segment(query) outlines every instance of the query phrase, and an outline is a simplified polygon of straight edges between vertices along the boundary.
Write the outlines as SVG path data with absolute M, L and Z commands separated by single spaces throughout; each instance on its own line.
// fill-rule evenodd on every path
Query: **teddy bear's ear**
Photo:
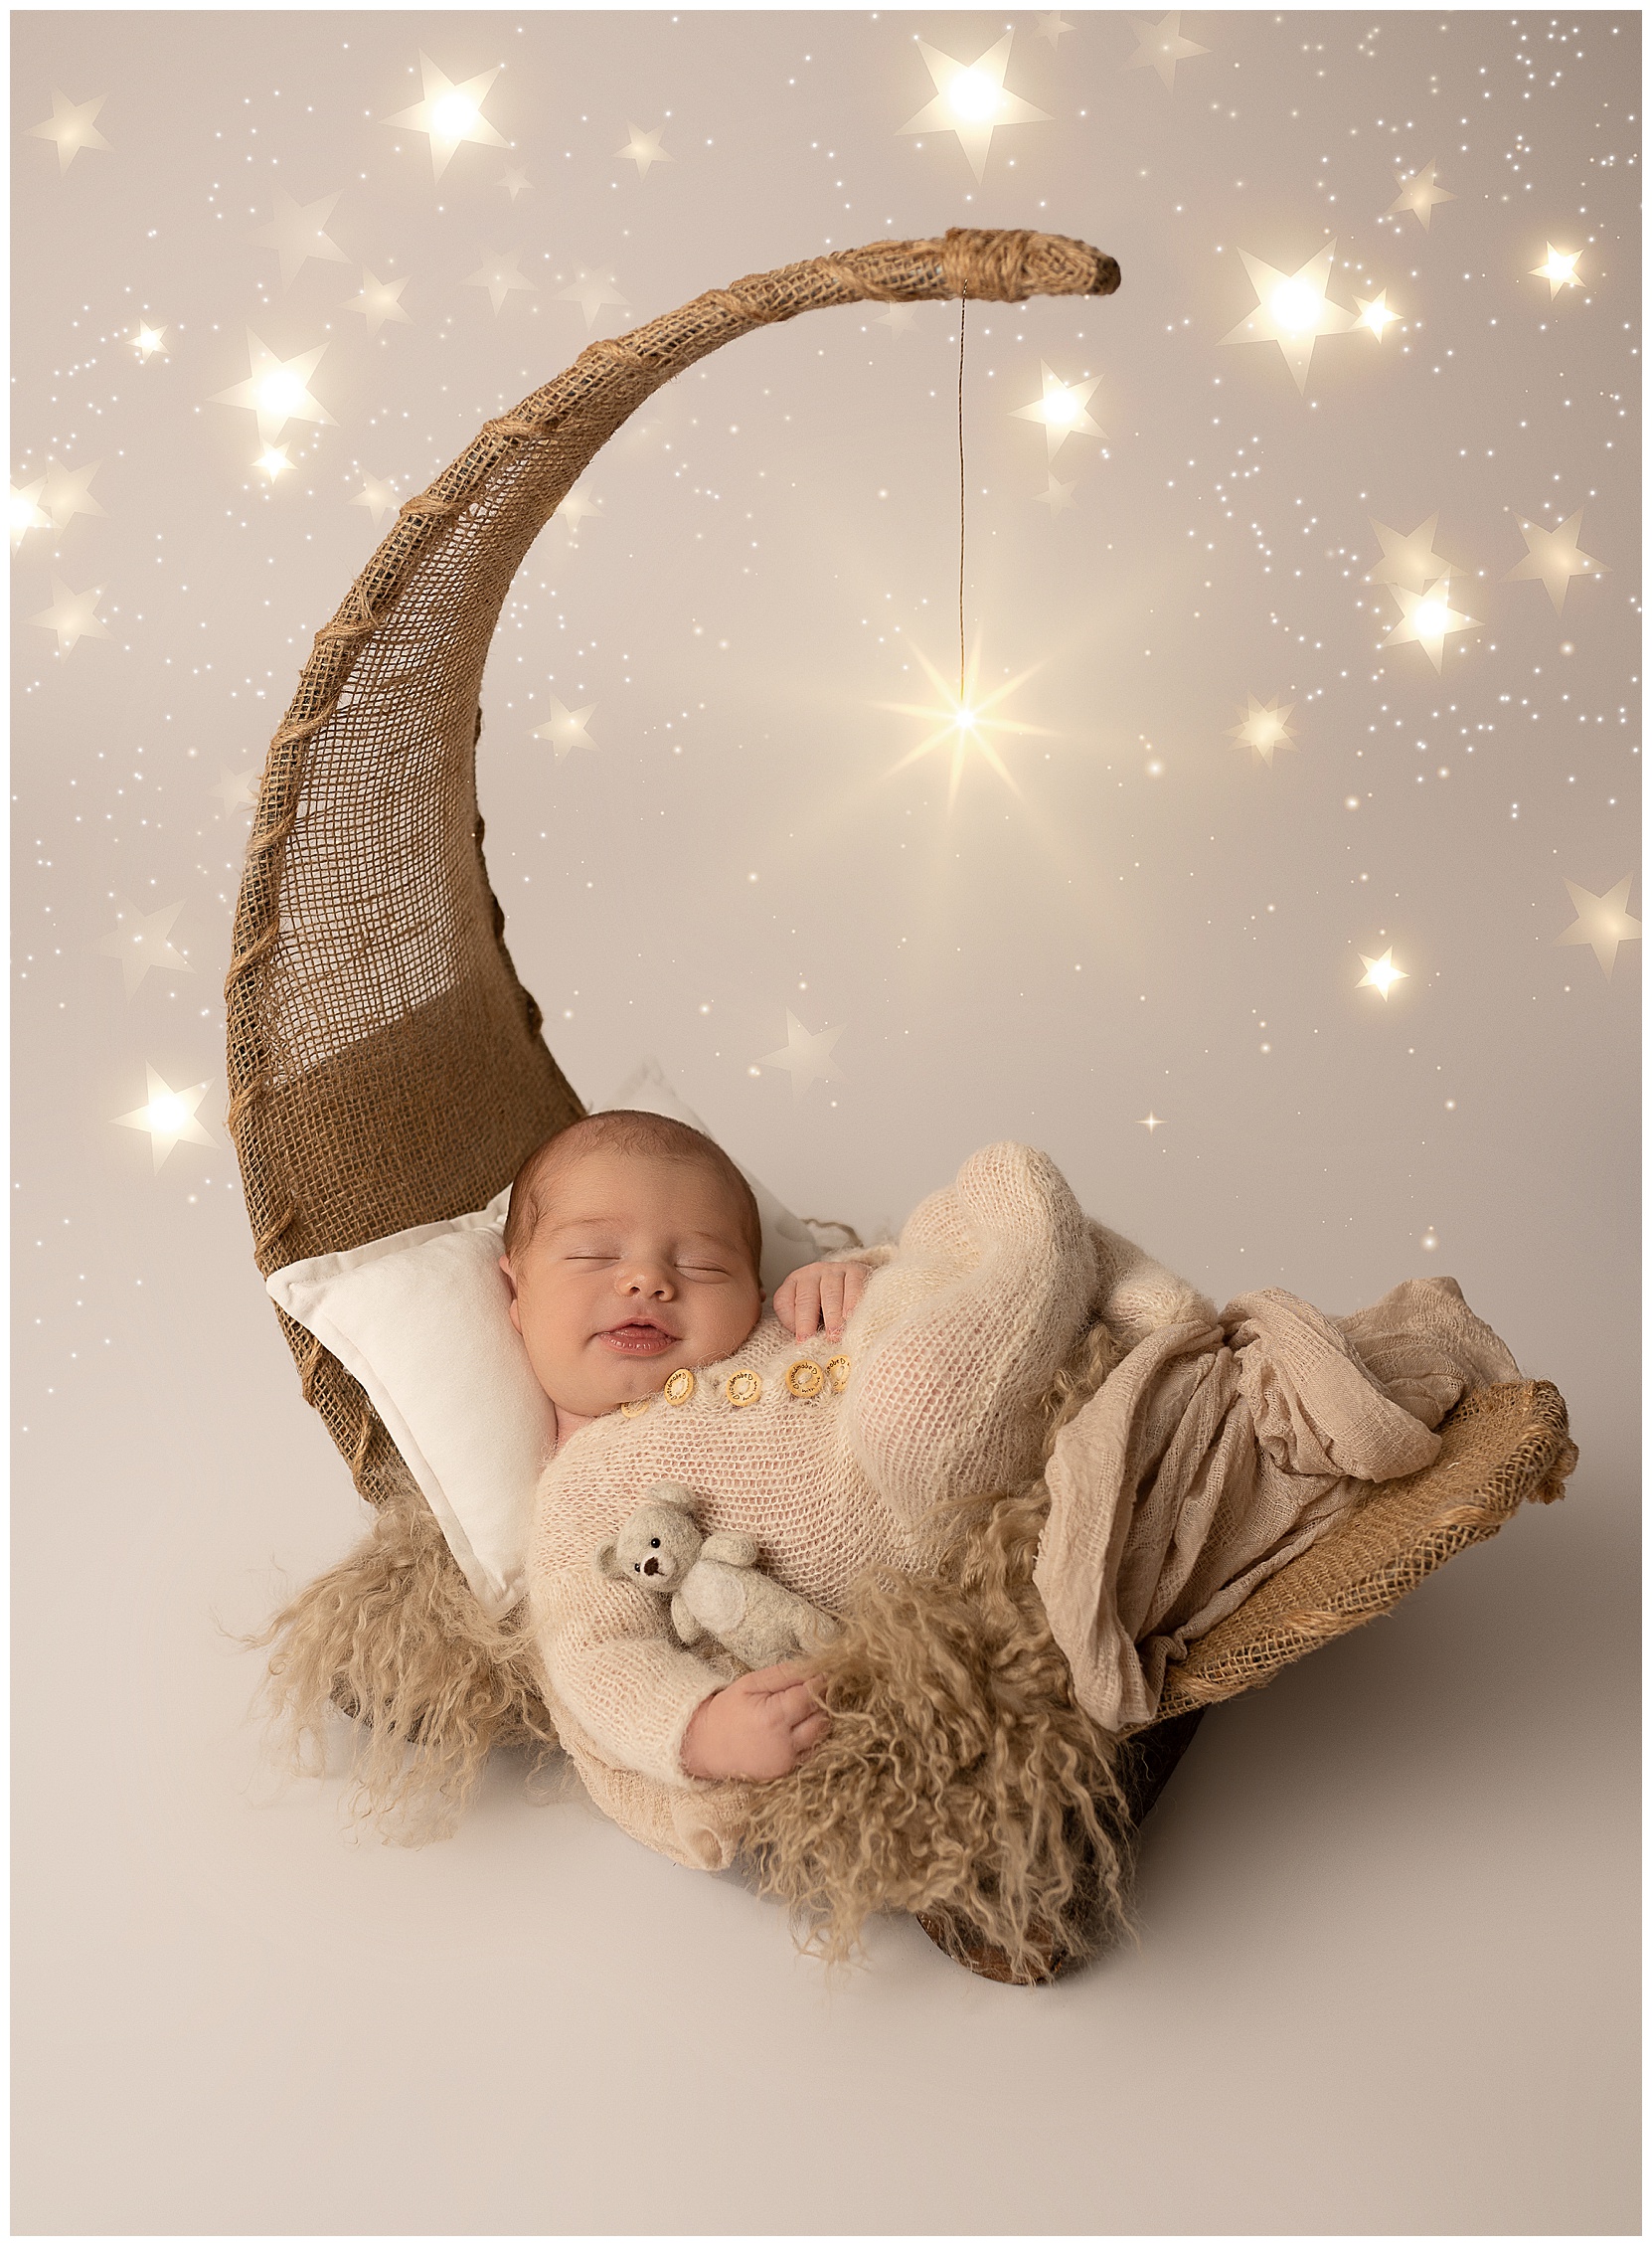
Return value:
M 661 1481 L 650 1484 L 643 1494 L 644 1501 L 678 1506 L 691 1513 L 699 1500 L 697 1492 L 683 1484 L 667 1481 Z
M 592 1558 L 593 1572 L 605 1578 L 613 1578 L 624 1572 L 616 1563 L 616 1547 L 614 1542 L 610 1541 L 599 1546 Z

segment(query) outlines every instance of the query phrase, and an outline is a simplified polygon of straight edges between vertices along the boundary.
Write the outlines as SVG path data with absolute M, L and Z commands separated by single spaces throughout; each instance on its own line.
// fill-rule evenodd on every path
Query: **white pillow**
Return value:
M 510 1191 L 507 1186 L 482 1210 L 414 1227 L 347 1251 L 296 1262 L 268 1276 L 265 1290 L 287 1314 L 323 1342 L 363 1387 L 433 1511 L 456 1561 L 487 1616 L 497 1619 L 522 1597 L 533 1493 L 555 1440 L 555 1417 L 509 1316 L 509 1285 L 498 1267 Z M 784 1276 L 821 1252 L 805 1226 L 744 1170 L 758 1203 L 763 1229 L 762 1281 L 770 1296 Z M 705 1128 L 650 1058 L 639 1066 L 606 1107 L 641 1109 Z

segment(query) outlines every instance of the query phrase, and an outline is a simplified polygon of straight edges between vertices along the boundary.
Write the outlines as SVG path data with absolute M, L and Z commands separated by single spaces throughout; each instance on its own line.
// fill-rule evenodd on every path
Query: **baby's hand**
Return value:
M 828 1339 L 837 1340 L 866 1288 L 869 1276 L 865 1267 L 854 1263 L 816 1262 L 792 1272 L 781 1284 L 774 1297 L 774 1312 L 782 1324 L 791 1328 L 799 1342 L 809 1339 L 822 1324 Z
M 783 1663 L 748 1672 L 708 1697 L 696 1709 L 683 1739 L 681 1761 L 689 1776 L 713 1779 L 731 1778 L 763 1781 L 785 1776 L 830 1727 L 830 1713 L 819 1706 L 812 1688 L 825 1680 L 795 1663 Z

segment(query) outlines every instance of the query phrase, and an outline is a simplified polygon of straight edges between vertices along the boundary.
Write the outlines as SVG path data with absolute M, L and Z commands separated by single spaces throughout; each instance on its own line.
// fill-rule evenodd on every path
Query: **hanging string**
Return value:
M 960 710 L 964 707 L 965 689 L 964 618 L 964 444 L 963 422 L 964 323 L 967 300 L 967 282 L 960 293 L 959 366 L 958 375 L 958 433 L 960 512 L 959 606 L 959 682 L 958 699 Z

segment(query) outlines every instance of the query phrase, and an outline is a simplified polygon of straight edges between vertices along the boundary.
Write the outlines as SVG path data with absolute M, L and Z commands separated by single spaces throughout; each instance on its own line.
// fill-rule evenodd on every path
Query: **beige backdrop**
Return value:
M 1637 2226 L 1636 1835 L 1638 20 L 1628 14 L 23 13 L 13 16 L 16 2229 L 24 2232 L 1627 2232 Z M 947 1965 L 909 1920 L 872 1930 L 871 1967 L 830 2001 L 783 1923 L 737 1880 L 652 1858 L 578 1800 L 534 1808 L 500 1767 L 455 1840 L 417 1853 L 346 1843 L 336 1779 L 279 1793 L 261 1769 L 246 1706 L 260 1670 L 217 1627 L 248 1628 L 358 1533 L 362 1510 L 292 1369 L 257 1280 L 223 1123 L 222 984 L 248 791 L 312 637 L 388 521 L 489 416 L 609 335 L 705 288 L 827 249 L 950 224 L 1038 225 L 1094 241 L 1121 259 L 1108 301 L 970 307 L 967 625 L 995 716 L 1038 728 L 951 776 L 918 746 L 957 656 L 956 308 L 839 310 L 750 337 L 674 385 L 592 464 L 584 512 L 554 522 L 507 608 L 480 757 L 492 875 L 560 1058 L 591 1102 L 647 1055 L 773 1187 L 808 1213 L 895 1222 L 974 1145 L 1020 1135 L 1048 1147 L 1089 1206 L 1216 1296 L 1279 1282 L 1335 1311 L 1417 1272 L 1453 1273 L 1526 1369 L 1560 1384 L 1582 1463 L 1561 1506 L 1531 1511 L 1368 1629 L 1209 1721 L 1152 1821 L 1139 1950 L 1044 1991 L 999 1988 Z M 956 131 L 904 131 L 953 66 L 1008 40 L 1005 87 L 1045 114 L 993 132 L 979 182 Z M 464 86 L 495 134 L 454 147 L 437 180 L 428 132 L 384 121 L 421 100 L 420 56 Z M 265 432 L 286 449 L 273 483 L 246 405 L 256 349 L 326 418 Z M 149 1131 L 117 1123 L 163 1089 L 192 1093 L 208 1143 L 184 1137 L 156 1170 Z M 791 1013 L 839 1072 L 815 1082 L 771 1064 Z M 1020 408 L 1074 385 L 1080 424 L 1052 449 Z M 1315 332 L 1301 391 L 1279 341 L 1244 337 L 1275 316 Z M 535 735 L 586 711 L 587 747 Z

